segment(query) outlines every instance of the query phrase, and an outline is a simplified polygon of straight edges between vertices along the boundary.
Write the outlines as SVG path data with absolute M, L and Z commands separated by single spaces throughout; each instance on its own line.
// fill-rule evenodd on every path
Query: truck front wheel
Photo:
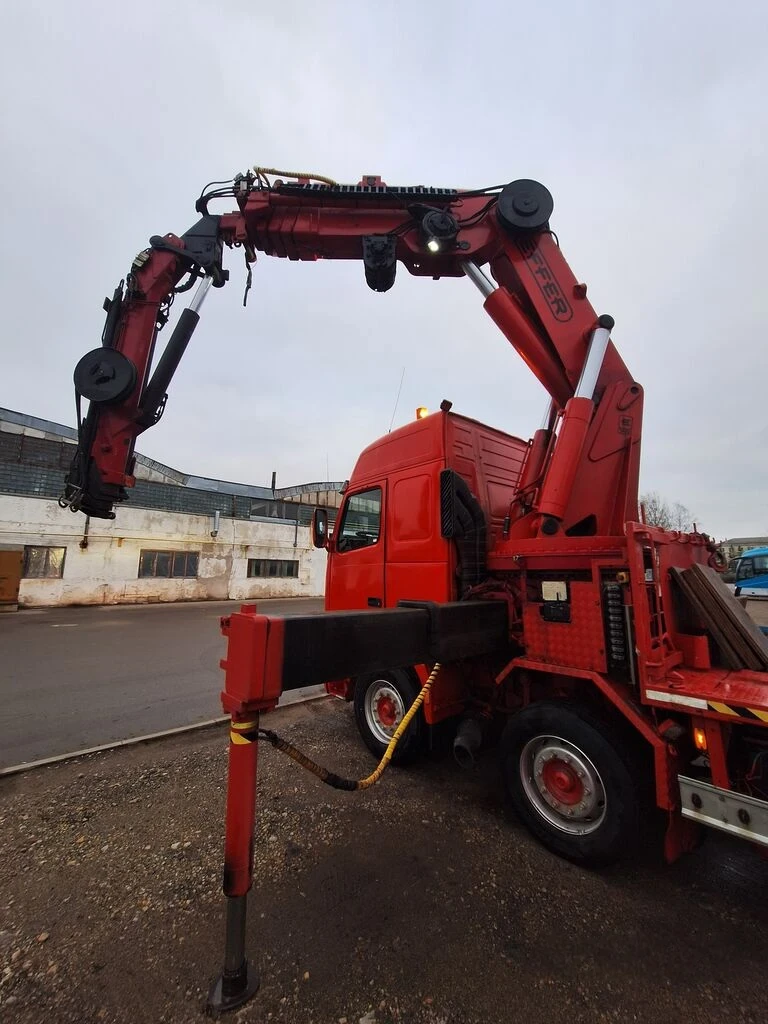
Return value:
M 636 773 L 640 767 L 633 764 L 621 736 L 613 736 L 611 728 L 586 708 L 573 704 L 542 702 L 530 705 L 510 719 L 503 734 L 501 749 L 505 784 L 515 810 L 531 832 L 546 846 L 558 855 L 587 867 L 600 867 L 617 861 L 635 846 L 638 837 L 640 805 Z
M 356 681 L 354 692 L 354 710 L 357 727 L 366 745 L 377 758 L 381 758 L 397 728 L 419 692 L 420 687 L 415 677 L 405 669 L 395 669 L 359 677 Z M 392 758 L 392 764 L 404 764 L 414 760 L 419 754 L 422 744 L 423 716 L 419 711 L 398 743 Z

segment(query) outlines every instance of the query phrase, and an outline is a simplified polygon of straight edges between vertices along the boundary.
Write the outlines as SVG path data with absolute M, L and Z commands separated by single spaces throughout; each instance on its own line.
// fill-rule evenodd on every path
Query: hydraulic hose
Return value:
M 285 754 L 326 784 L 334 788 L 349 791 L 363 790 L 369 788 L 378 782 L 389 763 L 398 744 L 413 718 L 421 706 L 441 668 L 440 662 L 436 664 L 394 733 L 376 769 L 368 777 L 358 780 L 348 779 L 340 776 L 319 765 L 288 741 L 269 730 L 258 729 L 258 738 L 268 741 L 271 745 Z
M 271 174 L 289 178 L 303 178 L 324 183 L 333 186 L 338 184 L 336 180 L 327 176 L 305 172 L 289 171 L 282 171 L 275 168 L 256 166 L 252 167 L 256 174 Z

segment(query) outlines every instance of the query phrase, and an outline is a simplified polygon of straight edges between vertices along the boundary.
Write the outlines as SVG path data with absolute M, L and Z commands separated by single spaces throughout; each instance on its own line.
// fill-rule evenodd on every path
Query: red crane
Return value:
M 712 574 L 716 548 L 706 535 L 662 532 L 640 523 L 637 504 L 643 394 L 611 342 L 614 319 L 591 308 L 586 285 L 574 277 L 549 226 L 554 204 L 546 187 L 529 180 L 475 190 L 388 186 L 375 176 L 350 186 L 304 176 L 272 181 L 259 169 L 205 190 L 197 202 L 198 222 L 183 235 L 154 236 L 108 301 L 102 346 L 83 357 L 75 371 L 76 401 L 89 400 L 61 503 L 92 516 L 111 518 L 132 487 L 135 438 L 163 415 L 168 389 L 210 288 L 225 285 L 224 248 L 242 248 L 249 273 L 258 252 L 294 260 L 351 259 L 361 261 L 368 286 L 381 293 L 393 287 L 398 263 L 415 276 L 468 278 L 481 291 L 484 308 L 552 397 L 546 423 L 526 442 L 454 414 L 451 405 L 368 446 L 350 477 L 333 537 L 322 511 L 314 517 L 314 543 L 328 549 L 327 614 L 286 619 L 266 617 L 247 606 L 222 622 L 228 643 L 222 704 L 232 717 L 224 887 L 228 905 L 225 968 L 210 1001 L 218 1011 L 240 1005 L 258 986 L 244 953 L 246 894 L 251 886 L 257 742 L 267 740 L 299 756 L 259 723 L 284 690 L 320 681 L 355 705 L 361 732 L 375 754 L 387 753 L 408 725 L 400 751 L 414 754 L 420 729 L 451 717 L 458 721 L 456 753 L 465 758 L 477 747 L 489 722 L 503 721 L 502 764 L 513 805 L 533 833 L 557 853 L 583 864 L 607 864 L 631 844 L 641 818 L 643 781 L 667 820 L 666 853 L 670 860 L 692 845 L 697 825 L 707 823 L 768 846 L 768 780 L 763 783 L 768 719 L 768 649 L 762 636 Z M 176 295 L 196 289 L 158 360 L 154 349 Z M 234 200 L 237 211 L 218 215 L 208 208 L 221 199 Z M 321 771 L 324 780 L 345 788 L 364 788 Z

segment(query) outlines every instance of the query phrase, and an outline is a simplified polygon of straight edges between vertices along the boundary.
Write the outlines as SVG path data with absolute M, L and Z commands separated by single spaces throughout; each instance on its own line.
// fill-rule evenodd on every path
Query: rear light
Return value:
M 693 733 L 694 743 L 697 750 L 704 752 L 707 750 L 707 743 L 705 730 L 700 727 L 693 727 Z

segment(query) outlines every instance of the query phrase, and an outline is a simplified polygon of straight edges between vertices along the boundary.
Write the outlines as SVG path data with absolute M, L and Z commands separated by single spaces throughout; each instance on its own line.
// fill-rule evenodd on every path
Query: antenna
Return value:
M 405 367 L 403 367 L 400 380 L 394 407 L 390 423 L 388 432 L 391 432 L 400 396 L 405 372 Z

